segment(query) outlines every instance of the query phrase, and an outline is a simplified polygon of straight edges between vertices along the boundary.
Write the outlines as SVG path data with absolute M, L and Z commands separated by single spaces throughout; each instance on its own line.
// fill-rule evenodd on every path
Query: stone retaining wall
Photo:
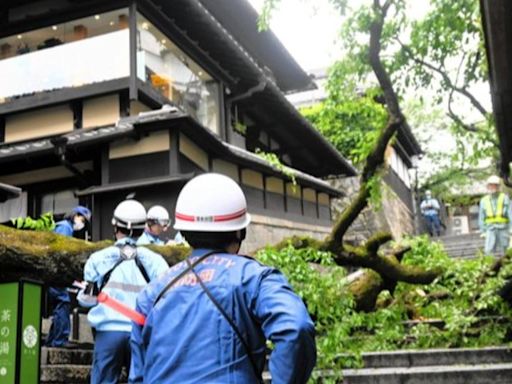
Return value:
M 308 236 L 319 239 L 323 239 L 330 233 L 331 227 L 329 226 L 313 225 L 282 219 L 253 214 L 251 223 L 247 232 L 247 237 L 243 244 L 242 253 L 250 253 L 267 245 L 275 244 L 288 237 L 295 236 Z
M 383 231 L 390 232 L 395 239 L 401 239 L 405 234 L 414 234 L 414 221 L 413 214 L 397 195 L 384 183 L 381 188 L 382 196 L 382 207 L 377 210 L 372 207 L 365 209 L 356 220 L 347 233 L 346 239 L 350 241 L 360 242 L 366 239 L 374 233 L 378 231 Z M 334 201 L 333 211 L 337 215 L 348 205 L 352 197 L 358 192 L 360 183 L 357 177 L 333 180 L 332 184 L 345 192 L 347 197 Z

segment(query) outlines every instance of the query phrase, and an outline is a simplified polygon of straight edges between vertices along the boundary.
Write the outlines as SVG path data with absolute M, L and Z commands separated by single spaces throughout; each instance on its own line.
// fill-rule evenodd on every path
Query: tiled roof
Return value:
M 79 130 L 49 138 L 38 139 L 16 143 L 0 145 L 0 163 L 19 158 L 53 153 L 55 148 L 52 142 L 56 142 L 63 138 L 67 139 L 66 146 L 74 147 L 87 146 L 110 142 L 123 137 L 137 134 L 142 132 L 169 128 L 172 123 L 179 121 L 181 130 L 186 134 L 194 138 L 197 144 L 205 149 L 213 156 L 227 159 L 235 163 L 242 164 L 268 174 L 283 177 L 281 172 L 265 160 L 253 153 L 226 143 L 210 131 L 202 126 L 189 116 L 173 107 L 166 109 L 144 113 L 138 116 L 120 119 L 116 125 L 99 127 L 85 130 Z M 339 196 L 343 193 L 322 180 L 301 171 L 290 168 L 300 184 L 318 189 L 332 195 Z

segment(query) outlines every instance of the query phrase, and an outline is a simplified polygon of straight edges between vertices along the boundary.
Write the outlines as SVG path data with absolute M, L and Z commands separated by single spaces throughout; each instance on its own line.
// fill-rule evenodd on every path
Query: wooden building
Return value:
M 172 212 L 177 195 L 184 183 L 196 174 L 213 171 L 228 175 L 240 183 L 248 198 L 249 210 L 254 213 L 253 236 L 249 241 L 251 247 L 277 240 L 286 234 L 313 233 L 323 237 L 331 223 L 330 201 L 342 193 L 321 179 L 331 175 L 352 176 L 356 171 L 297 111 L 285 98 L 286 93 L 315 86 L 270 30 L 259 34 L 256 24 L 257 14 L 247 1 L 189 0 L 158 1 L 42 0 L 5 0 L 0 5 L 0 181 L 22 188 L 21 204 L 25 214 L 35 216 L 47 211 L 64 213 L 80 202 L 93 210 L 92 240 L 111 237 L 110 219 L 114 206 L 132 192 L 145 205 L 162 204 Z M 276 154 L 282 162 L 293 170 L 296 183 L 254 152 L 259 150 Z
M 492 102 L 496 128 L 498 133 L 501 158 L 499 166 L 500 175 L 505 179 L 508 186 L 512 185 L 512 181 L 510 177 L 512 160 L 512 48 L 512 2 L 505 0 L 480 0 L 482 19 L 488 63 Z

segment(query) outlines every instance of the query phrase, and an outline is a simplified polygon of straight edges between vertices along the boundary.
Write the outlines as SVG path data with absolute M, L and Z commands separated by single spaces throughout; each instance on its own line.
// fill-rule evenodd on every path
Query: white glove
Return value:
M 97 305 L 98 303 L 97 296 L 89 293 L 84 293 L 87 291 L 91 292 L 93 290 L 88 290 L 89 284 L 93 284 L 85 281 L 80 282 L 76 281 L 72 284 L 76 287 L 81 288 L 77 295 L 77 300 L 81 306 L 89 308 Z
M 89 295 L 84 293 L 84 291 L 80 291 L 77 295 L 77 300 L 80 304 L 82 306 L 88 308 L 96 306 L 98 303 L 97 296 Z

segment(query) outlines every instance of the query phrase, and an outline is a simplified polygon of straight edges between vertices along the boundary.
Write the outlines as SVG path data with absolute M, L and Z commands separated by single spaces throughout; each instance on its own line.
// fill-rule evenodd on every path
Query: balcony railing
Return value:
M 98 83 L 130 76 L 129 45 L 129 29 L 117 31 L 32 52 L 8 58 L 0 61 L 0 103 L 17 98 L 60 89 L 78 87 L 89 84 Z

